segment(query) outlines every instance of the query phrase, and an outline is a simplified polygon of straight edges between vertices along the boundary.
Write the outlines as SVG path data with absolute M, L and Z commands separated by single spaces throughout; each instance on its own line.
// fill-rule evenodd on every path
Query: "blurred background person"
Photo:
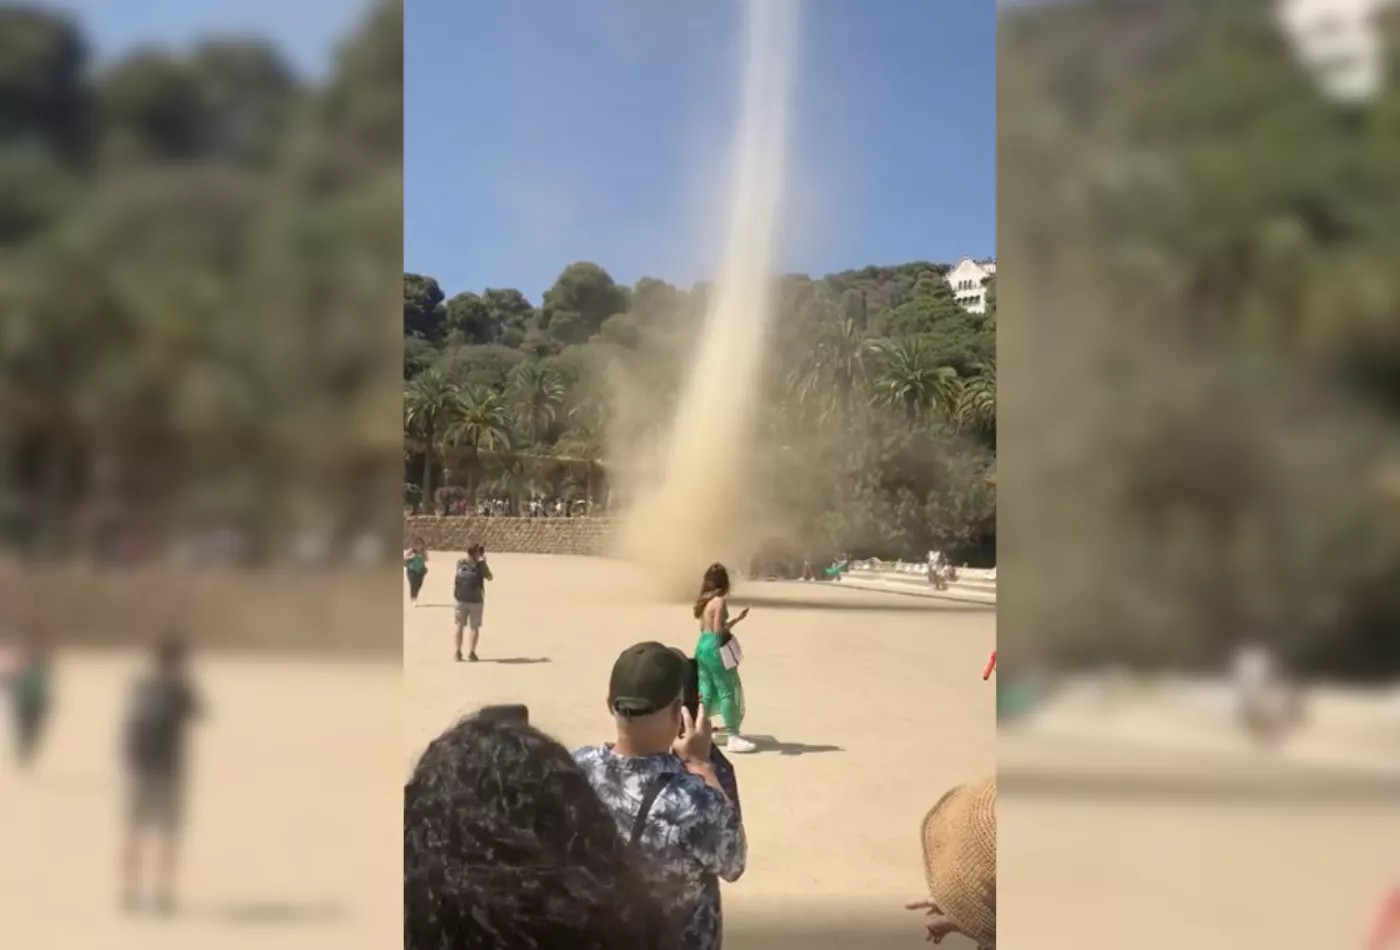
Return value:
M 166 913 L 174 909 L 176 864 L 186 798 L 187 727 L 204 712 L 187 667 L 185 643 L 170 635 L 155 648 L 151 667 L 139 675 L 131 687 L 130 704 L 124 726 L 123 756 L 127 775 L 127 823 L 121 863 L 123 904 L 129 911 L 138 908 L 145 875 L 143 858 L 155 849 L 154 902 L 157 909 Z
M 1302 724 L 1302 698 L 1296 686 L 1273 652 L 1266 646 L 1256 641 L 1240 645 L 1234 658 L 1232 676 L 1239 721 L 1244 729 L 1254 738 L 1266 744 L 1276 741 Z
M 639 855 L 619 835 L 612 818 L 567 750 L 518 716 L 493 712 L 466 718 L 433 740 L 421 755 L 403 792 L 403 950 L 671 950 L 679 945 Z
M 415 537 L 409 546 L 404 552 L 404 567 L 409 589 L 410 601 L 413 607 L 418 607 L 418 598 L 428 570 L 427 564 L 429 556 L 425 543 L 421 537 Z
M 21 767 L 31 767 L 38 752 L 50 712 L 52 685 L 52 656 L 46 641 L 38 634 L 31 631 L 21 636 L 13 647 L 3 671 L 4 684 L 7 690 L 13 725 L 16 760 Z

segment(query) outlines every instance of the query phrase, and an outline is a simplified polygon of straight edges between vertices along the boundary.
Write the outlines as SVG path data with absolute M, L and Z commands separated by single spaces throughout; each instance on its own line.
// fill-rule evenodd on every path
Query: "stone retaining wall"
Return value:
M 613 521 L 602 518 L 538 518 L 463 516 L 404 516 L 405 540 L 420 536 L 431 551 L 465 551 L 473 541 L 483 544 L 488 552 L 579 555 L 590 556 L 608 554 L 613 533 Z
M 147 645 L 169 630 L 177 630 L 198 649 L 318 654 L 369 654 L 399 658 L 402 648 L 402 571 L 393 563 L 377 568 L 300 571 L 282 569 L 197 571 L 159 565 L 134 566 L 122 569 L 61 565 L 0 568 L 0 623 L 37 630 L 59 647 L 121 647 Z

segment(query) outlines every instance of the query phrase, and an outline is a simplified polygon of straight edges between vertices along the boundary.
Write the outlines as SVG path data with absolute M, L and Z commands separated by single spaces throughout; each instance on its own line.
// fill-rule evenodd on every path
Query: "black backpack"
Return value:
M 459 602 L 468 602 L 481 593 L 483 585 L 483 581 L 480 566 L 469 562 L 459 565 L 456 572 L 454 583 L 454 599 Z
M 128 766 L 139 768 L 160 768 L 172 753 L 181 714 L 183 696 L 178 685 L 147 681 L 134 685 L 125 729 L 124 750 Z

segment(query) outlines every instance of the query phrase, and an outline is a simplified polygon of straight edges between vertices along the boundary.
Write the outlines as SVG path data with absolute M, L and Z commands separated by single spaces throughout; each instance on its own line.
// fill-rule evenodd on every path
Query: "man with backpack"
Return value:
M 173 885 L 178 834 L 182 817 L 185 786 L 185 737 L 189 723 L 200 715 L 201 707 L 186 670 L 184 644 L 172 636 L 156 646 L 154 667 L 140 676 L 133 685 L 124 731 L 124 760 L 128 781 L 128 821 L 122 868 L 124 900 L 128 909 L 135 908 L 140 887 L 142 847 L 150 834 L 156 836 L 160 844 L 156 898 L 156 907 L 164 912 L 173 908 Z
M 654 642 L 637 644 L 622 653 L 613 667 L 607 702 L 616 726 L 616 742 L 578 749 L 573 755 L 614 819 L 622 836 L 647 859 L 660 898 L 664 901 L 681 932 L 684 950 L 718 950 L 723 936 L 719 880 L 734 882 L 744 873 L 748 848 L 740 816 L 716 773 L 711 757 L 711 727 L 702 705 L 694 716 L 683 702 L 688 659 L 681 652 Z
M 454 582 L 455 618 L 455 659 L 460 663 L 463 659 L 463 639 L 465 629 L 470 629 L 467 659 L 474 663 L 479 659 L 476 652 L 484 613 L 484 588 L 487 581 L 493 580 L 493 576 L 487 564 L 483 545 L 476 543 L 469 547 L 467 558 L 458 560 Z

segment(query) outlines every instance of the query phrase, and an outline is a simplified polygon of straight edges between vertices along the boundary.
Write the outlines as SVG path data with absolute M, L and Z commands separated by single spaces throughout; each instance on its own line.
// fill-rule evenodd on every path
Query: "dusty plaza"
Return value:
M 918 826 L 924 813 L 947 787 L 995 769 L 994 685 L 979 678 L 995 636 L 995 611 L 982 606 L 824 584 L 739 583 L 732 601 L 753 607 L 744 629 L 745 732 L 760 740 L 759 752 L 735 759 L 750 846 L 749 872 L 725 890 L 726 946 L 746 946 L 786 928 L 855 921 L 920 943 L 921 923 L 901 906 L 923 892 Z M 691 650 L 698 632 L 687 603 L 657 603 L 639 597 L 636 568 L 612 559 L 502 554 L 489 558 L 496 580 L 488 586 L 479 664 L 452 662 L 451 554 L 436 552 L 418 608 L 404 607 L 405 760 L 409 761 L 435 733 L 464 713 L 487 703 L 526 702 L 534 722 L 570 747 L 606 740 L 612 727 L 605 704 L 608 673 L 619 651 L 634 642 L 653 639 Z
M 638 595 L 634 569 L 608 558 L 493 554 L 479 664 L 452 662 L 451 553 L 434 553 L 420 607 L 403 604 L 403 662 L 307 657 L 203 648 L 194 667 L 210 713 L 195 735 L 178 914 L 127 917 L 120 908 L 116 877 L 123 788 L 116 745 L 126 688 L 144 657 L 131 649 L 70 648 L 57 658 L 54 714 L 41 759 L 31 775 L 0 768 L 0 808 L 8 853 L 37 857 L 2 862 L 0 910 L 5 932 L 32 946 L 172 947 L 373 950 L 401 943 L 401 788 L 416 755 L 441 728 L 486 703 L 526 702 L 536 723 L 570 746 L 607 739 L 606 679 L 620 649 L 649 638 L 690 649 L 697 633 L 687 604 L 651 602 Z M 995 768 L 994 687 L 979 676 L 994 639 L 995 614 L 985 607 L 822 584 L 742 583 L 733 599 L 753 607 L 744 637 L 749 730 L 763 749 L 736 762 L 751 848 L 748 874 L 726 891 L 727 946 L 782 945 L 782 935 L 876 930 L 909 947 L 921 943 L 920 923 L 901 906 L 923 892 L 918 833 L 921 817 L 944 788 Z

